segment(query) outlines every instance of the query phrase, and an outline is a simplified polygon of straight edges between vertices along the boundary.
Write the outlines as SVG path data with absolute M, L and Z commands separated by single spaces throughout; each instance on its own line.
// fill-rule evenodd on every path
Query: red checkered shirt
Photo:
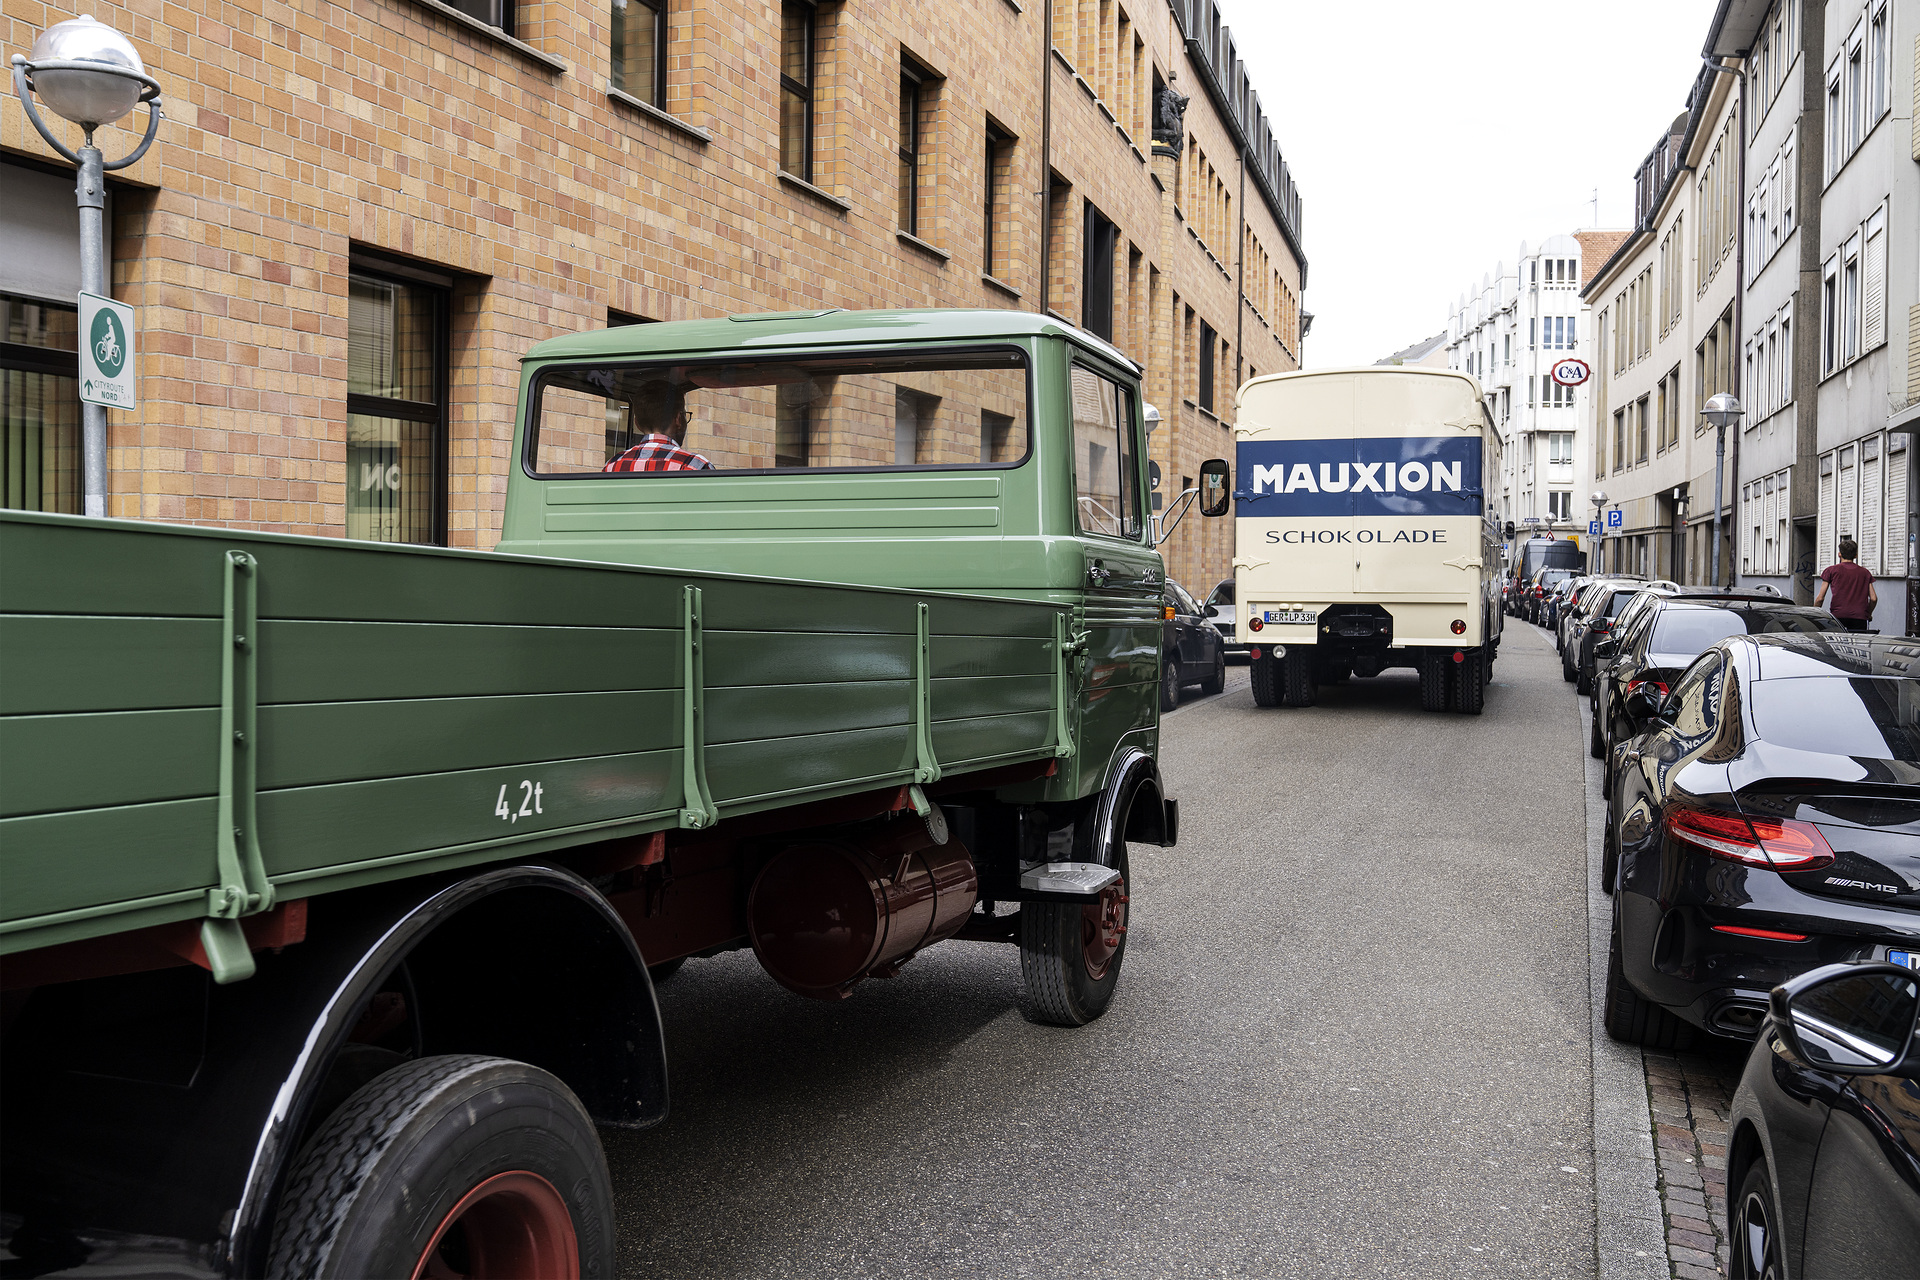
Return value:
M 670 437 L 659 433 L 645 435 L 639 442 L 610 461 L 603 467 L 603 472 L 706 470 L 715 469 L 709 461 L 699 454 L 683 448 Z

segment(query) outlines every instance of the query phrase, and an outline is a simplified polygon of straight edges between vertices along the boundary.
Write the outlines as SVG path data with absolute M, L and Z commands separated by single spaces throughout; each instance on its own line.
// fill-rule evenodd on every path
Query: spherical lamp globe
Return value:
M 143 86 L 142 80 L 110 71 L 93 71 L 79 68 L 35 69 L 32 89 L 45 105 L 62 118 L 91 130 L 124 118 L 138 103 Z M 31 48 L 30 60 L 36 67 L 47 62 L 87 62 L 123 69 L 144 77 L 144 64 L 130 41 L 116 30 L 87 15 L 55 24 L 42 31 Z

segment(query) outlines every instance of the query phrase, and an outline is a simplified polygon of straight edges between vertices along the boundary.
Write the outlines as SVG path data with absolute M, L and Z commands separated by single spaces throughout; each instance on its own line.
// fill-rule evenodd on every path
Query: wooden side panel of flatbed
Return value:
M 0 514 L 0 953 L 201 914 L 219 875 L 215 851 L 221 768 L 226 553 L 240 550 L 257 563 L 255 783 L 258 839 L 267 875 L 282 898 L 684 825 L 690 754 L 686 748 L 688 586 L 700 601 L 704 778 L 722 817 L 908 781 L 927 763 L 916 714 L 945 774 L 1056 754 L 1060 608 L 1038 603 L 15 513 Z

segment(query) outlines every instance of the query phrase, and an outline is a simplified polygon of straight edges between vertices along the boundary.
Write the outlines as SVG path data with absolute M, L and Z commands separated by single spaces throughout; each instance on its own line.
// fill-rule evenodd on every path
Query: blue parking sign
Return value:
M 1590 536 L 1598 537 L 1602 531 L 1599 519 L 1594 519 L 1589 522 L 1588 531 Z
M 1609 529 L 1623 528 L 1623 511 L 1619 508 L 1613 508 L 1606 511 L 1606 524 Z

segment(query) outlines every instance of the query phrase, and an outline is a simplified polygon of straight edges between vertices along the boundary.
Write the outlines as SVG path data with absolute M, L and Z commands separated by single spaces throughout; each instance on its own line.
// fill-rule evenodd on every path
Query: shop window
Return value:
M 0 294 L 0 426 L 5 432 L 0 458 L 0 505 L 14 509 L 75 514 L 81 510 L 81 410 L 78 387 L 77 314 L 74 306 Z
M 346 535 L 351 538 L 394 543 L 437 544 L 445 542 L 447 347 L 448 290 L 433 285 L 354 269 L 349 279 L 349 312 Z

